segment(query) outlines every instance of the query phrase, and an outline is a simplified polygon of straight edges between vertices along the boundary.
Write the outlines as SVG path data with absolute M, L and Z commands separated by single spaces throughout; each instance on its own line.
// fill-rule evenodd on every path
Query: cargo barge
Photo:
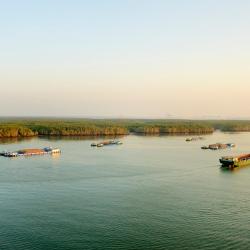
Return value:
M 61 150 L 57 148 L 45 147 L 47 148 L 39 149 L 24 149 L 12 152 L 5 151 L 0 153 L 0 156 L 9 157 L 29 156 L 39 155 L 52 154 L 60 154 L 61 152 Z
M 243 167 L 244 166 L 250 165 L 250 154 L 242 154 L 244 155 L 234 156 L 229 156 L 221 157 L 219 161 L 220 161 L 222 167 L 232 169 L 239 167 Z
M 107 141 L 105 141 L 98 143 L 92 143 L 91 146 L 94 147 L 101 147 L 109 145 L 120 145 L 123 143 L 121 141 L 111 140 Z
M 221 143 L 214 143 L 216 144 L 211 144 L 207 146 L 202 146 L 201 149 L 207 149 L 216 150 L 221 149 L 232 148 L 236 146 L 234 143 L 225 143 L 227 144 Z

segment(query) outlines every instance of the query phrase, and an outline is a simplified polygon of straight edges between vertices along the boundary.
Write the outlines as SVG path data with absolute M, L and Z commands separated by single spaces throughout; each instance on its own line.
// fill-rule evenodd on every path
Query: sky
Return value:
M 250 0 L 174 0 L 78 0 L 44 0 L 40 1 L 22 0 L 0 0 L 0 116 L 33 116 L 143 118 L 189 118 L 193 119 L 226 118 L 250 118 Z

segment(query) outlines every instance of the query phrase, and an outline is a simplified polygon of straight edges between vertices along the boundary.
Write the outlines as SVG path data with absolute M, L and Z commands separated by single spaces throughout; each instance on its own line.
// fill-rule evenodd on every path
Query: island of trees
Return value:
M 25 119 L 27 120 L 19 119 L 2 119 L 0 121 L 0 138 L 42 136 L 112 136 L 125 135 L 132 133 L 145 135 L 154 134 L 200 134 L 213 133 L 214 130 L 218 130 L 231 132 L 244 131 L 250 131 L 250 121 L 224 121 L 213 120 L 209 121 L 181 120 L 138 120 L 116 119 L 111 120 L 97 119 Z

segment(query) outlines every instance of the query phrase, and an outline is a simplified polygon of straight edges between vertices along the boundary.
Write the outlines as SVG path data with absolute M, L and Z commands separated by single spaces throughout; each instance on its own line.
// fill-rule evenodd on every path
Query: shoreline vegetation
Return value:
M 205 134 L 212 133 L 216 130 L 220 130 L 226 132 L 239 132 L 250 131 L 250 121 L 230 120 L 163 120 L 159 119 L 155 120 L 137 119 L 63 119 L 44 119 L 46 118 L 36 119 L 3 119 L 0 119 L 0 138 L 15 138 L 22 137 L 45 136 L 116 136 L 127 135 L 131 133 L 143 135 L 168 134 Z

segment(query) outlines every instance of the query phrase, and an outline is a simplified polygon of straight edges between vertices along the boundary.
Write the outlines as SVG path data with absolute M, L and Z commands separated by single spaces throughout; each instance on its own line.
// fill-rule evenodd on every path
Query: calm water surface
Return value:
M 250 249 L 250 166 L 234 171 L 222 171 L 219 167 L 218 158 L 223 155 L 250 152 L 250 133 L 231 134 L 216 133 L 204 137 L 204 141 L 185 142 L 184 136 L 169 136 L 155 137 L 129 136 L 123 138 L 124 145 L 99 148 L 91 148 L 90 144 L 93 140 L 76 138 L 58 139 L 33 139 L 13 142 L 7 141 L 0 142 L 0 150 L 15 150 L 24 148 L 52 146 L 62 148 L 62 153 L 59 157 L 43 156 L 11 159 L 0 157 L 0 249 L 22 250 L 37 249 L 82 249 L 86 250 L 95 249 L 240 249 Z M 237 144 L 236 148 L 217 151 L 202 151 L 200 146 L 216 142 L 233 142 Z

